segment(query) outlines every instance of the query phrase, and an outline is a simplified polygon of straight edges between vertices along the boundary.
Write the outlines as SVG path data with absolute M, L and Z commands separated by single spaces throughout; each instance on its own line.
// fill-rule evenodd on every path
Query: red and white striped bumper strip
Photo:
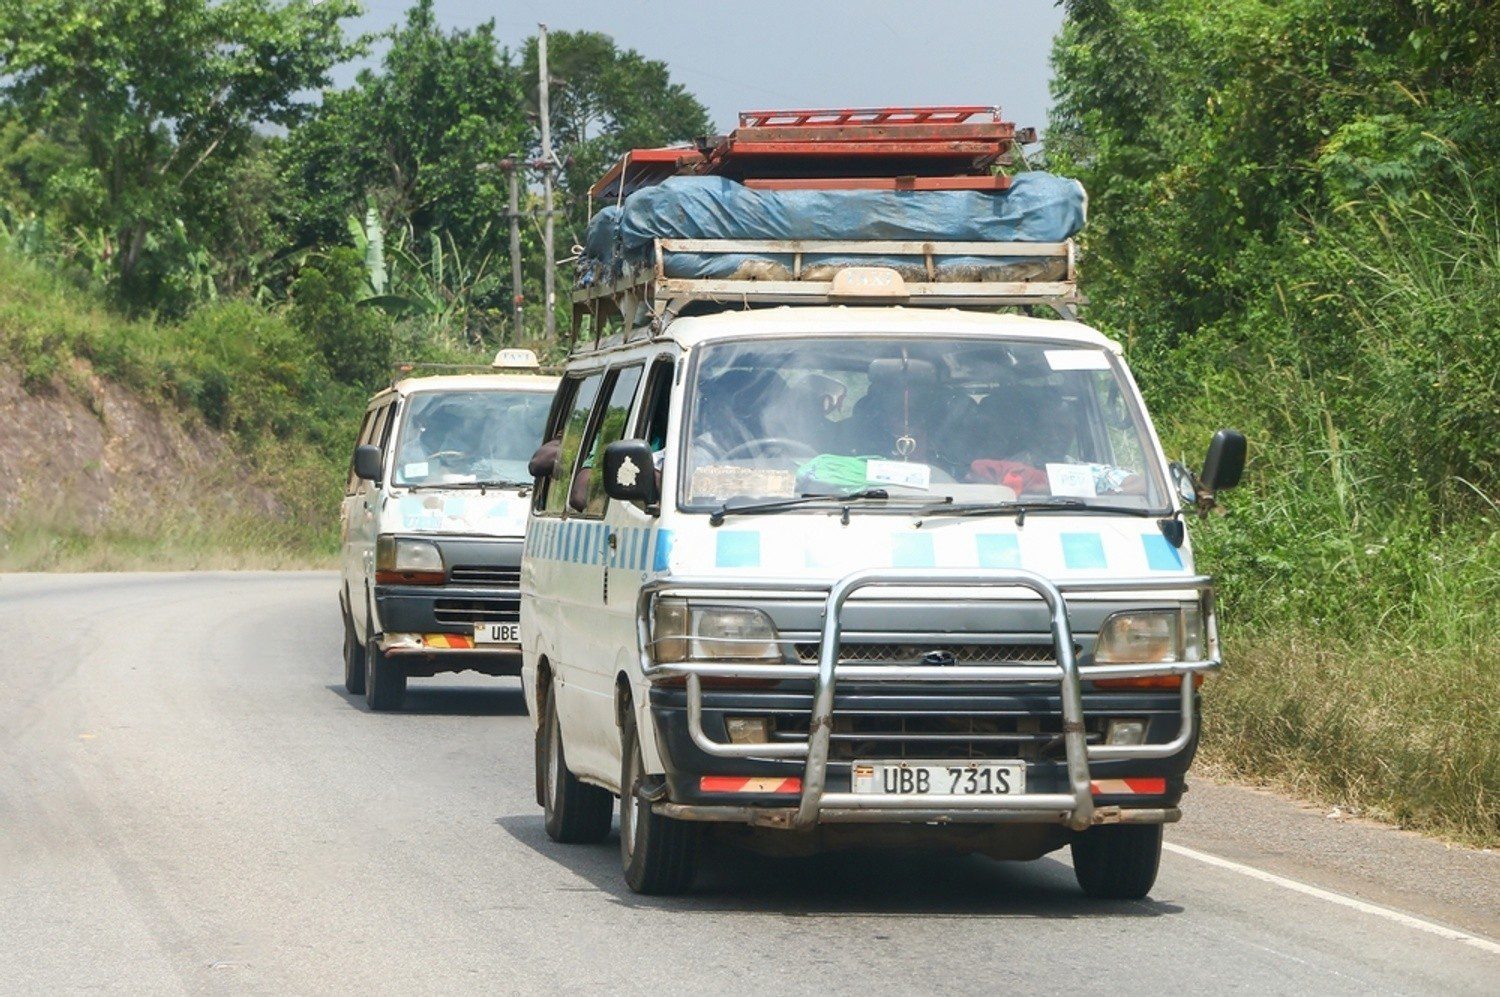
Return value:
M 803 785 L 800 777 L 750 777 L 705 775 L 700 778 L 700 790 L 704 792 L 727 793 L 783 794 L 800 794 Z
M 445 649 L 473 649 L 476 645 L 471 637 L 464 635 L 436 633 L 438 634 L 423 634 L 423 645 L 430 648 Z
M 1165 779 L 1160 777 L 1146 778 L 1114 779 L 1096 780 L 1091 782 L 1092 795 L 1161 795 L 1166 793 Z

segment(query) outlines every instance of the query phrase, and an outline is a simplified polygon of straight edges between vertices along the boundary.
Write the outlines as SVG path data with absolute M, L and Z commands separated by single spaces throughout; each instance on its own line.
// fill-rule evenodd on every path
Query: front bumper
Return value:
M 519 624 L 519 580 L 520 542 L 515 540 L 462 537 L 423 537 L 439 545 L 447 570 L 446 585 L 376 585 L 373 594 L 380 631 L 378 641 L 382 651 L 400 660 L 409 676 L 430 676 L 438 673 L 472 670 L 491 675 L 519 675 L 521 664 L 520 644 L 492 644 L 476 642 L 476 627 L 487 624 Z
M 1209 648 L 1216 649 L 1209 580 L 1201 577 L 1057 583 L 1027 570 L 875 570 L 855 572 L 829 586 L 797 581 L 663 580 L 643 588 L 640 609 L 642 667 L 651 685 L 650 703 L 667 772 L 665 786 L 642 796 L 656 812 L 685 819 L 727 820 L 806 831 L 822 823 L 1052 823 L 1079 830 L 1101 823 L 1160 823 L 1177 819 L 1184 778 L 1197 744 L 1195 675 L 1219 668 L 1218 659 L 1141 665 L 1079 665 L 1064 592 L 1135 594 L 1184 591 L 1203 601 Z M 1039 595 L 1050 616 L 1054 661 L 942 667 L 840 663 L 841 611 L 854 591 L 877 586 L 916 588 L 1022 588 Z M 1055 729 L 984 735 L 1015 743 L 986 756 L 1027 760 L 1026 792 L 991 796 L 911 796 L 852 793 L 849 764 L 859 756 L 860 729 L 837 725 L 864 714 L 1055 718 Z M 647 653 L 650 600 L 665 590 L 680 594 L 694 589 L 744 592 L 826 591 L 818 664 L 654 663 Z M 805 727 L 761 744 L 730 744 L 723 720 L 730 713 L 756 714 L 760 707 L 806 717 Z M 1162 694 L 1083 691 L 1093 679 L 1173 675 L 1179 686 Z M 699 781 L 703 774 L 763 775 L 782 792 L 704 793 Z M 1108 718 L 1147 718 L 1147 743 L 1131 746 L 1102 744 L 1100 722 Z M 777 680 L 776 692 L 704 692 L 704 679 Z M 926 757 L 920 743 L 900 756 L 913 761 Z

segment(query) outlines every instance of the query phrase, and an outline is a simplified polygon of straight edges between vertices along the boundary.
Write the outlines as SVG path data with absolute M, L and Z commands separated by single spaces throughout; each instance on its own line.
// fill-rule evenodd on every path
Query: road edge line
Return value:
M 1399 924 L 1473 946 L 1496 955 L 1500 955 L 1500 943 L 1411 915 L 1308 884 L 1174 843 L 1164 842 L 1162 846 L 1165 851 L 1206 864 L 1231 871 L 1290 890 L 1386 919 Z

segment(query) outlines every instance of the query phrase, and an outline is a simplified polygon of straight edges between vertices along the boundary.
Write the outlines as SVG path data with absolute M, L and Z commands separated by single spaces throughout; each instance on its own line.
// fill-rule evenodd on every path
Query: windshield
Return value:
M 1161 509 L 1166 497 L 1132 394 L 1112 357 L 1103 349 L 1066 344 L 936 337 L 921 339 L 844 337 L 730 342 L 704 346 L 696 366 L 681 495 L 686 508 L 709 509 L 731 503 L 874 488 L 888 492 L 891 504 L 951 502 L 954 506 L 1066 498 L 1071 505 Z
M 527 463 L 540 440 L 551 401 L 550 392 L 491 389 L 445 392 L 431 391 L 414 393 L 409 397 L 398 442 L 394 484 L 407 486 L 456 485 L 483 483 L 530 484 Z

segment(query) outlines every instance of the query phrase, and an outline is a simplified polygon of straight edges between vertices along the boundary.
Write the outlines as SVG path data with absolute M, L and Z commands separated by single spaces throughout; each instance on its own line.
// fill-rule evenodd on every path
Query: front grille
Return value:
M 835 713 L 830 742 L 830 759 L 838 761 L 871 760 L 951 760 L 1016 759 L 1031 761 L 1065 758 L 1060 714 L 1027 716 L 982 714 L 917 715 L 843 710 Z M 808 729 L 808 713 L 773 713 L 773 740 L 805 740 Z M 1086 721 L 1088 743 L 1102 742 L 1104 719 L 1092 717 Z
M 967 643 L 932 645 L 912 645 L 888 643 L 861 643 L 847 642 L 840 645 L 840 662 L 867 664 L 923 665 L 926 656 L 934 652 L 944 652 L 952 657 L 952 664 L 1052 664 L 1055 660 L 1054 645 L 1050 643 L 1016 644 L 985 644 Z M 817 664 L 819 656 L 819 644 L 814 642 L 794 644 L 795 653 L 802 664 Z
M 515 589 L 519 587 L 520 571 L 519 566 L 457 565 L 450 570 L 449 579 L 452 584 Z
M 507 622 L 517 622 L 519 618 L 519 599 L 439 599 L 435 601 L 434 614 L 437 623 L 447 625 L 470 625 L 478 623 Z

